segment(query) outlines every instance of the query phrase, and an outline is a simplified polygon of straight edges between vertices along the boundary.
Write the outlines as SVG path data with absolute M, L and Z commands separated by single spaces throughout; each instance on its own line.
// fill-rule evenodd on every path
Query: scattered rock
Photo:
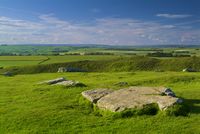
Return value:
M 108 89 L 100 90 L 91 90 L 82 92 L 83 97 L 84 97 L 90 101 L 97 104 L 97 105 L 100 109 L 109 110 L 113 112 L 119 112 L 123 111 L 127 109 L 131 109 L 136 108 L 140 109 L 147 105 L 155 103 L 157 103 L 160 110 L 165 110 L 174 105 L 178 103 L 182 103 L 182 100 L 178 98 L 174 97 L 169 93 L 173 93 L 175 95 L 172 90 L 164 87 L 130 87 L 128 88 L 122 89 L 114 91 L 115 90 L 106 90 Z M 167 95 L 168 96 L 163 96 L 163 93 Z
M 98 100 L 106 95 L 111 93 L 112 91 L 113 93 L 113 90 L 107 89 L 97 89 L 95 90 L 90 90 L 82 92 L 82 96 L 83 96 L 87 99 L 93 103 L 96 103 Z
M 41 84 L 49 84 L 50 85 L 55 84 L 59 82 L 61 82 L 67 80 L 63 77 L 55 79 L 42 82 L 38 83 Z
M 53 85 L 60 85 L 68 87 L 85 87 L 86 85 L 82 83 L 81 83 L 78 81 L 68 80 L 64 80 L 66 81 L 59 82 Z
M 67 81 L 64 77 L 60 77 L 62 78 L 59 78 L 51 80 L 45 81 L 39 83 L 37 84 L 41 84 L 56 85 L 61 85 L 67 87 L 75 87 L 73 86 L 80 87 L 85 87 L 86 85 L 78 81 L 68 80 Z

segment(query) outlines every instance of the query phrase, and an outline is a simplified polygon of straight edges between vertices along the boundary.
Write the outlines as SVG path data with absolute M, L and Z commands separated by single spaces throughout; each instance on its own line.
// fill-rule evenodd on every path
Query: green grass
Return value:
M 18 75 L 11 77 L 0 76 L 0 134 L 15 133 L 32 133 L 30 134 L 39 133 L 120 133 L 157 134 L 167 134 L 171 133 L 182 134 L 196 134 L 200 133 L 200 127 L 199 129 L 200 119 L 200 73 L 164 72 L 123 72 L 119 73 L 47 73 L 27 75 Z M 79 103 L 82 91 L 97 88 L 108 88 L 119 89 L 119 87 L 114 84 L 125 80 L 129 85 L 146 86 L 164 86 L 171 87 L 177 96 L 183 97 L 190 108 L 189 116 L 166 116 L 158 114 L 156 115 L 146 115 L 121 118 L 113 118 L 101 116 L 97 114 L 87 106 Z M 82 87 L 66 88 L 57 86 L 37 85 L 38 82 L 63 76 L 68 79 L 77 80 L 87 85 L 87 87 Z
M 20 66 L 31 65 L 36 65 L 40 63 L 42 61 L 48 58 L 45 56 L 0 56 L 0 67 L 16 66 Z
M 48 56 L 49 58 L 50 59 L 42 64 L 46 64 L 56 63 L 71 62 L 78 61 L 89 60 L 93 61 L 100 60 L 108 60 L 118 58 L 120 57 L 116 55 L 81 55 L 83 56 L 79 55 L 69 55 L 67 56 Z
M 3 45 L 0 45 L 0 55 L 10 54 L 25 55 L 42 55 L 40 54 L 47 55 L 56 53 L 52 51 L 67 51 L 65 52 L 73 50 L 78 49 L 77 47 L 67 46 L 60 46 L 54 45 L 56 46 L 44 45 L 5 45 L 7 46 Z
M 61 63 L 68 62 L 78 61 L 89 60 L 93 60 L 91 61 L 98 60 L 106 60 L 118 58 L 120 57 L 116 55 L 87 55 L 83 56 L 79 55 L 69 55 L 67 56 L 0 56 L 0 67 L 20 66 L 34 65 L 43 64 Z
M 167 59 L 159 59 L 141 56 L 121 57 L 120 58 L 114 57 L 106 57 L 101 56 L 97 57 L 93 57 L 93 59 L 97 59 L 96 60 L 80 60 L 80 56 L 78 59 L 71 59 L 75 60 L 79 60 L 81 61 L 66 62 L 62 63 L 44 64 L 46 61 L 43 63 L 39 65 L 26 66 L 16 67 L 10 67 L 3 69 L 0 70 L 1 73 L 7 71 L 9 71 L 15 74 L 28 74 L 53 72 L 57 72 L 59 67 L 63 67 L 78 68 L 82 70 L 84 70 L 88 72 L 119 72 L 144 71 L 155 71 L 159 72 L 164 71 L 179 71 L 179 72 L 186 68 L 191 68 L 197 71 L 200 71 L 200 57 L 175 58 Z M 85 58 L 86 59 L 87 56 L 84 56 Z M 90 59 L 89 56 L 88 59 Z

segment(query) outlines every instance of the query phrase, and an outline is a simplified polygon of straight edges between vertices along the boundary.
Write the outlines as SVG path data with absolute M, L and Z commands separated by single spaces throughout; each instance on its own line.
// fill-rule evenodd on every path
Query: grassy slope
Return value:
M 32 73 L 51 72 L 57 72 L 58 68 L 61 67 L 68 67 L 79 68 L 85 70 L 89 72 L 110 72 L 127 71 L 125 72 L 134 71 L 181 71 L 185 68 L 191 67 L 192 68 L 198 71 L 200 71 L 200 58 L 198 57 L 181 58 L 161 59 L 152 58 L 146 57 L 142 57 L 134 56 L 132 57 L 123 57 L 116 59 L 111 59 L 104 57 L 103 59 L 105 60 L 96 60 L 99 58 L 95 58 L 97 59 L 93 61 L 92 60 L 68 62 L 63 63 L 47 64 L 38 65 L 21 67 L 9 68 L 4 70 L 0 70 L 0 72 L 10 71 L 16 74 L 28 74 Z
M 69 55 L 67 56 L 48 56 L 50 59 L 42 64 L 46 64 L 56 63 L 71 62 L 76 61 L 91 60 L 105 60 L 112 59 L 120 57 L 116 55 L 86 55 L 82 56 L 78 55 Z
M 57 73 L 47 74 L 19 75 L 12 77 L 6 77 L 0 76 L 0 134 L 9 133 L 53 133 L 110 133 L 137 133 L 141 134 L 152 133 L 152 134 L 159 133 L 175 133 L 179 134 L 186 133 L 195 134 L 200 133 L 200 127 L 199 129 L 200 119 L 200 73 L 191 73 L 159 72 L 141 72 L 129 73 L 123 72 L 125 73 L 67 73 L 61 74 Z M 153 86 L 165 86 L 172 87 L 178 96 L 184 97 L 191 108 L 191 111 L 188 117 L 164 117 L 160 115 L 150 116 L 141 116 L 129 118 L 115 119 L 107 117 L 101 117 L 96 115 L 85 106 L 79 103 L 80 93 L 84 90 L 103 87 L 113 88 L 118 89 L 119 87 L 112 86 L 113 84 L 120 81 L 126 81 L 130 83 L 130 85 Z M 54 78 L 64 76 L 69 79 L 78 80 L 88 85 L 88 87 L 82 88 L 73 88 L 67 89 L 60 87 L 46 86 L 36 85 L 36 83 L 45 80 Z
M 42 62 L 42 64 L 49 64 L 56 63 L 71 62 L 75 61 L 90 60 L 104 60 L 117 58 L 120 56 L 112 55 L 88 55 L 84 56 L 76 55 L 70 55 L 66 56 L 0 56 L 0 67 L 18 66 L 36 65 L 37 65 Z M 44 62 L 41 61 L 43 61 L 48 58 L 50 58 Z

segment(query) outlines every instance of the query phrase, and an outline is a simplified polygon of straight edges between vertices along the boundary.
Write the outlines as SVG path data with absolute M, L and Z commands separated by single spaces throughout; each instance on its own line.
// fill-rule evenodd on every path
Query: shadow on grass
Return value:
M 185 101 L 189 107 L 190 109 L 190 113 L 200 114 L 200 99 L 185 99 Z

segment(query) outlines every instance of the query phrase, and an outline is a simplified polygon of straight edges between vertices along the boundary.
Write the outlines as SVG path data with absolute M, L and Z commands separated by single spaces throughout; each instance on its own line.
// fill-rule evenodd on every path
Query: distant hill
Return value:
M 86 51 L 90 49 L 108 50 L 131 51 L 141 51 L 150 50 L 152 49 L 154 51 L 161 49 L 165 49 L 169 48 L 173 49 L 174 48 L 200 48 L 200 45 L 137 45 L 133 46 L 121 45 L 116 46 L 112 45 L 108 45 L 90 44 L 30 44 L 24 45 L 26 44 L 20 45 L 15 45 L 4 44 L 0 45 L 0 55 L 4 55 L 5 56 L 10 55 L 14 56 L 12 55 L 57 55 L 61 52 L 68 52 L 75 51 L 81 49 L 85 49 L 85 51 Z

